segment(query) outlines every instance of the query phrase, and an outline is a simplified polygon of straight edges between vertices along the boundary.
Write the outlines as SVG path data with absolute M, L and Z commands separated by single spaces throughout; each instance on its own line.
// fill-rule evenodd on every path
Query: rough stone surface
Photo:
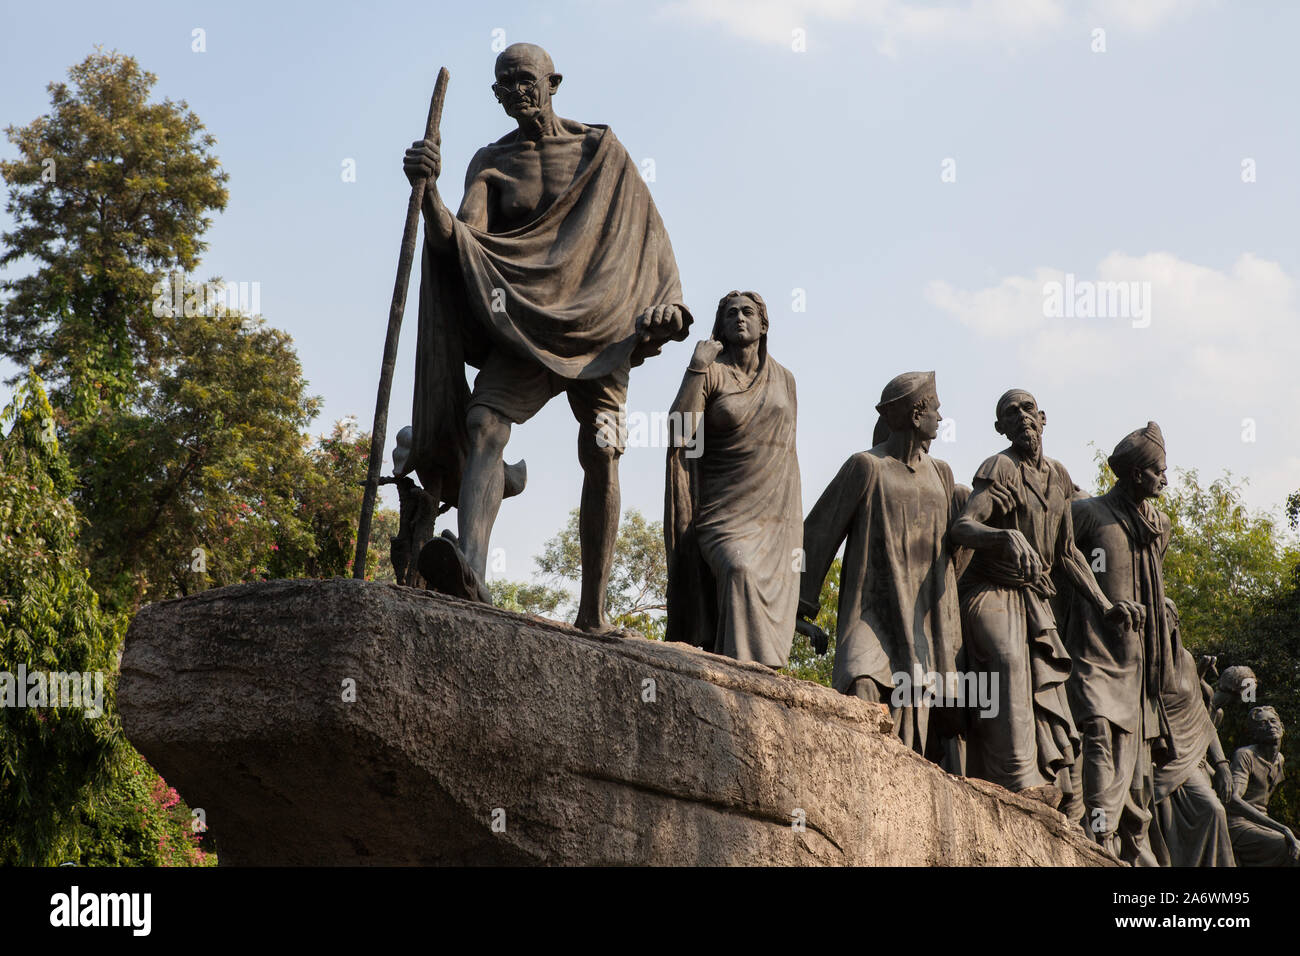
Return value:
M 828 689 L 687 647 L 628 636 L 593 637 L 562 625 L 398 586 L 337 579 L 240 585 L 146 607 L 136 616 L 127 640 L 118 699 L 127 736 L 193 807 L 203 807 L 225 864 L 602 864 L 1106 865 L 1110 860 L 1054 811 L 989 784 L 952 777 L 881 732 L 872 707 Z M 345 679 L 356 680 L 356 702 L 343 701 Z M 504 810 L 504 832 L 493 832 L 493 813 Z M 802 810 L 807 829 L 791 827 Z

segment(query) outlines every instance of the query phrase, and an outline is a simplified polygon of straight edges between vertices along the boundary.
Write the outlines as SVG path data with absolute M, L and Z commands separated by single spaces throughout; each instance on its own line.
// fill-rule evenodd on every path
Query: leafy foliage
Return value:
M 0 162 L 0 173 L 9 185 L 8 209 L 16 226 L 2 237 L 6 248 L 0 266 L 29 257 L 39 265 L 34 273 L 2 283 L 9 296 L 0 308 L 0 353 L 22 365 L 34 364 L 37 372 L 55 384 L 55 404 L 79 416 L 102 402 L 117 407 L 132 396 L 136 381 L 149 376 L 166 332 L 151 308 L 151 291 L 159 272 L 193 269 L 206 245 L 199 238 L 211 222 L 206 213 L 226 206 L 225 174 L 209 151 L 214 141 L 184 102 L 148 103 L 156 76 L 141 70 L 133 58 L 114 52 L 96 52 L 69 70 L 70 83 L 50 83 L 51 111 L 24 127 L 6 127 L 7 138 L 18 148 L 18 159 Z
M 111 791 L 88 826 L 81 853 L 73 859 L 81 866 L 216 866 L 216 856 L 203 848 L 204 830 L 175 790 L 134 750 L 127 745 Z
M 307 532 L 306 547 L 295 553 L 288 537 L 270 547 L 279 553 L 269 563 L 270 577 L 305 577 L 320 578 L 351 575 L 355 554 L 356 536 L 369 457 L 370 433 L 359 431 L 354 420 L 349 418 L 335 423 L 330 434 L 321 437 L 307 455 L 308 465 L 301 476 L 299 489 L 294 493 L 297 520 Z M 391 534 L 396 534 L 398 513 L 377 510 L 372 527 L 366 565 L 366 579 L 373 579 L 380 563 L 388 567 L 389 579 L 393 579 L 387 536 L 380 537 L 384 528 L 391 528 Z
M 303 510 L 327 494 L 319 489 L 330 463 L 306 456 L 301 433 L 318 409 L 318 399 L 305 397 L 300 366 L 287 334 L 239 317 L 195 317 L 180 325 L 165 360 L 134 406 L 115 408 L 104 406 L 69 437 L 81 478 L 77 499 L 90 524 L 86 545 L 97 590 L 117 597 L 124 608 L 217 586 L 306 570 L 336 529 L 337 519 L 328 515 L 314 528 L 302 519 Z M 320 532 L 326 541 L 318 543 L 312 531 Z
M 662 521 L 648 522 L 638 510 L 629 509 L 620 524 L 606 600 L 606 613 L 614 625 L 638 631 L 648 638 L 663 640 L 665 629 L 667 570 Z M 567 526 L 545 544 L 543 554 L 535 559 L 539 572 L 552 582 L 567 582 L 579 586 L 581 581 L 581 561 L 579 531 L 579 508 L 570 512 Z
M 487 583 L 494 605 L 510 611 L 544 617 L 553 617 L 559 606 L 569 598 L 568 592 L 543 585 L 504 580 L 494 580 Z
M 842 561 L 835 557 L 823 582 L 820 594 L 820 611 L 814 623 L 829 635 L 828 652 L 821 656 L 816 655 L 807 637 L 796 633 L 787 665 L 781 672 L 797 678 L 812 681 L 828 687 L 832 686 L 832 677 L 836 640 L 836 631 Z
M 80 563 L 76 540 L 81 520 L 68 497 L 73 475 L 53 427 L 53 411 L 39 378 L 32 371 L 0 418 L 0 456 L 0 671 L 16 683 L 18 671 L 88 675 L 102 683 L 103 698 L 90 706 L 62 706 L 29 698 L 26 686 L 13 686 L 15 700 L 0 709 L 0 864 L 49 865 L 67 861 L 125 865 L 205 862 L 189 823 L 189 811 L 179 798 L 125 741 L 116 715 L 115 694 L 118 649 L 125 630 L 125 617 L 104 611 Z
M 103 611 L 79 563 L 76 542 L 79 519 L 68 498 L 73 476 L 53 429 L 53 411 L 39 379 L 32 372 L 0 417 L 0 431 L 10 429 L 0 442 L 0 670 L 16 684 L 18 671 L 98 674 L 103 684 L 104 712 L 92 717 L 85 707 L 28 706 L 27 686 L 10 687 L 16 698 L 0 709 L 0 860 L 28 864 L 45 864 L 67 853 L 77 842 L 80 808 L 101 801 L 110 783 L 120 731 L 110 713 L 115 653 L 125 622 Z
M 1278 523 L 1271 515 L 1250 512 L 1241 502 L 1241 490 L 1228 474 L 1203 488 L 1196 471 L 1179 472 L 1179 480 L 1164 493 L 1159 505 L 1173 520 L 1173 536 L 1164 565 L 1166 589 L 1177 604 L 1184 628 L 1198 644 L 1219 644 L 1239 630 L 1241 624 L 1259 610 L 1261 602 L 1283 592 L 1300 557 L 1294 543 L 1285 541 Z
M 369 439 L 345 422 L 313 444 L 303 432 L 320 407 L 307 390 L 290 337 L 253 317 L 204 308 L 169 310 L 157 291 L 198 268 L 209 212 L 226 206 L 225 176 L 211 152 L 214 142 L 184 102 L 148 102 L 155 79 L 125 55 L 97 52 L 70 70 L 71 84 L 51 84 L 51 111 L 24 127 L 6 129 L 19 155 L 0 164 L 14 221 L 0 264 L 35 263 L 32 273 L 0 284 L 0 355 L 36 366 L 54 385 L 48 399 L 34 371 L 7 412 L 0 493 L 0 664 L 103 673 L 105 713 L 92 719 L 81 709 L 4 708 L 0 757 L 0 862 L 203 863 L 184 803 L 120 736 L 112 700 L 118 649 L 127 617 L 139 604 L 221 584 L 272 577 L 349 573 Z
M 367 560 L 367 568 L 374 567 L 373 574 L 367 573 L 367 579 L 379 582 L 396 583 L 396 575 L 390 557 L 391 539 L 397 536 L 400 528 L 400 512 L 395 509 L 383 508 L 376 506 L 372 519 L 370 541 Z

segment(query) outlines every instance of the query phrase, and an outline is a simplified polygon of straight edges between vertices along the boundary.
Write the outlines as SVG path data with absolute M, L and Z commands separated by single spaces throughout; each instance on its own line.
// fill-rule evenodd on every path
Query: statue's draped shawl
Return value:
M 1165 609 L 1162 563 L 1170 538 L 1169 522 L 1148 502 L 1133 504 L 1117 486 L 1101 497 L 1073 501 L 1072 506 L 1076 535 L 1085 555 L 1100 546 L 1106 554 L 1108 569 L 1096 577 L 1110 600 L 1132 600 L 1147 609 L 1142 634 L 1118 634 L 1080 594 L 1074 596 L 1067 647 L 1072 658 L 1071 699 L 1077 721 L 1101 716 L 1128 733 L 1142 732 L 1151 741 L 1157 767 L 1174 756 L 1174 746 L 1161 696 L 1176 667 L 1176 644 Z M 1119 547 L 1129 551 L 1132 563 L 1120 561 Z M 1124 568 L 1128 575 L 1117 578 L 1117 568 Z
M 1069 563 L 1079 566 L 1078 575 L 1091 573 L 1075 547 L 1070 500 L 1074 483 L 1061 463 L 1045 458 L 1046 470 L 1040 474 L 1014 445 L 985 460 L 973 478 L 977 493 L 996 483 L 1011 493 L 1016 505 L 1011 511 L 993 515 L 984 523 L 991 528 L 1019 530 L 1041 558 L 1043 568 L 1034 578 L 1024 574 L 1016 563 L 993 548 L 976 551 L 960 584 L 966 616 L 978 618 L 964 634 L 967 651 L 966 665 L 973 671 L 998 671 L 1002 694 L 1012 702 L 997 725 L 976 724 L 972 734 L 971 765 L 985 778 L 1016 790 L 1044 782 L 1056 782 L 1057 775 L 1072 764 L 1081 746 L 1065 689 L 1071 666 L 1050 601 L 1057 594 L 1052 578 L 1053 567 Z M 1027 644 L 1028 657 L 1004 656 L 987 648 L 990 642 L 1006 649 Z M 1027 666 L 1029 676 L 1009 670 L 1011 660 Z M 1028 733 L 1020 722 L 1032 720 L 1033 733 Z M 979 640 L 973 640 L 972 630 L 978 629 Z M 1043 780 L 1035 779 L 1035 767 Z
M 962 641 L 956 565 L 947 530 L 958 515 L 956 489 L 949 464 L 923 454 L 914 472 L 879 446 L 848 459 L 809 513 L 804 524 L 805 570 L 802 577 L 799 611 L 811 620 L 818 613 L 821 585 L 842 542 L 846 546 L 841 570 L 833 687 L 847 693 L 856 677 L 871 676 L 889 696 L 894 674 L 938 673 L 941 679 L 957 674 Z M 900 737 L 919 752 L 926 752 L 929 733 L 928 708 L 907 706 Z M 955 723 L 954 715 L 943 714 L 940 723 Z
M 453 220 L 453 253 L 441 254 L 423 246 L 413 412 L 413 445 L 409 470 L 416 470 L 427 489 L 439 483 L 441 500 L 455 504 L 468 447 L 465 417 L 469 394 L 463 365 L 480 367 L 490 351 L 504 347 L 566 379 L 594 379 L 658 353 L 661 342 L 641 342 L 635 326 L 638 315 L 651 305 L 682 303 L 677 266 L 667 232 L 635 164 L 609 128 L 602 129 L 594 155 L 566 192 L 532 223 L 503 233 L 486 233 Z M 687 337 L 691 315 L 683 308 L 685 319 L 677 340 Z
M 720 653 L 773 666 L 786 665 L 792 641 L 799 588 L 798 557 L 803 531 L 800 477 L 795 445 L 797 405 L 795 382 L 790 372 L 764 354 L 759 370 L 750 386 L 727 392 L 727 370 L 717 361 L 705 371 L 707 402 L 697 439 L 702 457 L 688 458 L 689 449 L 673 447 L 668 450 L 664 524 L 668 570 L 666 638 L 689 643 Z
M 1217 739 L 1213 723 L 1205 705 L 1194 658 L 1182 645 L 1178 627 L 1174 625 L 1171 630 L 1174 644 L 1174 665 L 1162 691 L 1162 702 L 1175 756 L 1153 771 L 1155 807 L 1150 833 L 1153 853 L 1162 866 L 1235 866 L 1228 818 L 1207 771 L 1206 755 L 1211 743 Z
M 1215 734 L 1214 726 L 1200 694 L 1200 683 L 1194 659 L 1180 643 L 1176 650 L 1175 665 L 1162 693 L 1162 702 L 1173 743 L 1174 757 L 1154 771 L 1154 798 L 1157 802 L 1166 798 L 1187 780 L 1205 758 L 1206 753 Z

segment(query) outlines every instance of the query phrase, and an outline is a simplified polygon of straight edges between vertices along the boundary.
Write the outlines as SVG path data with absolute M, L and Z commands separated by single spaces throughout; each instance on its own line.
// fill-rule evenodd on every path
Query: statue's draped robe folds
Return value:
M 856 677 L 870 677 L 882 688 L 881 701 L 890 700 L 894 673 L 904 673 L 914 682 L 937 673 L 940 692 L 944 681 L 958 677 L 961 631 L 956 571 L 947 531 L 958 513 L 954 481 L 948 464 L 923 453 L 915 470 L 878 447 L 849 457 L 812 509 L 803 524 L 807 565 L 801 587 L 800 614 L 812 619 L 818 611 L 820 587 L 842 542 L 846 546 L 841 569 L 833 688 L 847 693 Z M 960 731 L 962 717 L 952 708 L 942 708 L 947 719 L 932 720 L 931 707 L 907 694 L 901 707 L 891 707 L 897 736 L 916 751 L 937 760 L 942 755 L 942 738 Z
M 1282 779 L 1284 760 L 1280 751 L 1272 761 L 1259 753 L 1256 745 L 1237 748 L 1232 758 L 1231 765 L 1238 797 L 1266 815 L 1268 801 Z M 1230 813 L 1229 828 L 1236 861 L 1239 866 L 1268 867 L 1289 865 L 1289 858 L 1286 838 L 1281 832 L 1269 828 L 1236 813 Z
M 795 443 L 797 406 L 794 376 L 766 355 L 751 385 L 742 387 L 724 364 L 715 361 L 703 372 L 706 403 L 697 439 L 700 456 L 692 458 L 690 448 L 669 448 L 665 502 L 665 530 L 668 560 L 667 639 L 687 642 L 740 660 L 755 661 L 774 667 L 786 665 L 792 642 L 799 592 L 800 551 L 803 533 L 800 479 Z
M 976 494 L 995 482 L 1007 489 L 1016 500 L 1015 510 L 986 520 L 988 527 L 1019 530 L 1042 559 L 1043 571 L 1032 579 L 1021 573 L 1015 563 L 988 549 L 977 550 L 961 580 L 962 610 L 965 639 L 965 668 L 976 674 L 997 674 L 998 709 L 992 716 L 972 717 L 968 733 L 967 773 L 1017 791 L 1049 783 L 1070 791 L 1069 773 L 1081 747 L 1065 689 L 1071 666 L 1050 603 L 1057 591 L 1052 581 L 1053 568 L 1081 560 L 1075 549 L 1070 504 L 1073 484 L 1063 464 L 1047 458 L 1045 474 L 1026 464 L 1013 447 L 984 461 L 974 477 Z
M 1123 858 L 1154 863 L 1148 838 L 1152 799 L 1151 767 L 1172 757 L 1171 744 L 1160 701 L 1161 687 L 1174 664 L 1173 644 L 1165 608 L 1162 561 L 1170 539 L 1170 520 L 1146 501 L 1136 506 L 1117 486 L 1103 496 L 1073 501 L 1072 512 L 1076 541 L 1085 558 L 1104 558 L 1104 569 L 1093 563 L 1095 580 L 1111 602 L 1126 600 L 1141 604 L 1146 611 L 1143 633 L 1127 629 L 1120 632 L 1105 622 L 1095 607 L 1080 595 L 1074 594 L 1066 643 L 1073 665 L 1067 687 L 1074 718 L 1083 738 L 1082 779 L 1086 828 L 1099 835 L 1120 834 Z
M 1200 681 L 1192 655 L 1178 644 L 1175 666 L 1167 677 L 1162 702 L 1175 756 L 1154 771 L 1154 817 L 1151 828 L 1153 850 L 1158 861 L 1164 866 L 1235 866 L 1227 814 L 1214 789 L 1204 758 L 1216 732 L 1201 693 Z
M 453 219 L 453 253 L 441 254 L 423 244 L 413 412 L 413 446 L 407 471 L 415 470 L 424 486 L 455 505 L 468 450 L 466 413 L 469 397 L 464 364 L 480 368 L 493 349 L 504 349 L 570 380 L 599 378 L 658 353 L 661 342 L 641 342 L 636 327 L 637 316 L 650 305 L 681 304 L 680 280 L 669 238 L 637 167 L 609 128 L 592 126 L 601 131 L 593 157 L 549 208 L 527 225 L 501 233 L 486 233 Z M 489 163 L 493 151 L 520 148 L 505 141 L 484 148 Z M 684 322 L 677 339 L 686 338 L 691 318 L 683 306 Z

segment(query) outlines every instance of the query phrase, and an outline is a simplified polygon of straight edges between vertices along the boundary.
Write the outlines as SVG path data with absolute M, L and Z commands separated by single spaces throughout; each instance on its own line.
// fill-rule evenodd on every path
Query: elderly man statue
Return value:
M 606 629 L 605 598 L 620 510 L 618 475 L 629 372 L 669 340 L 686 338 L 692 317 L 683 305 L 678 272 L 668 235 L 638 169 L 609 128 L 557 117 L 551 104 L 562 78 L 543 48 L 523 43 L 510 46 L 496 60 L 494 94 L 517 128 L 472 156 L 459 212 L 453 217 L 435 189 L 442 164 L 438 139 L 415 143 L 405 155 L 404 170 L 411 180 L 430 177 L 423 211 L 426 224 L 416 362 L 412 452 L 408 466 L 435 498 L 458 507 L 459 540 L 447 532 L 424 548 L 419 568 L 434 589 L 486 601 L 484 584 L 490 534 L 503 498 L 522 489 L 523 466 L 504 466 L 502 455 L 512 426 L 529 420 L 556 394 L 564 391 L 578 423 L 578 458 L 584 474 L 580 522 L 582 583 L 577 625 L 590 630 Z M 465 386 L 464 363 L 479 368 L 472 392 Z
M 1073 715 L 1082 737 L 1081 778 L 1085 829 L 1120 858 L 1135 865 L 1158 865 L 1148 837 L 1154 798 L 1153 764 L 1164 764 L 1172 756 L 1170 732 L 1161 699 L 1163 689 L 1175 679 L 1177 648 L 1166 607 L 1162 563 L 1171 535 L 1171 520 L 1151 504 L 1167 484 L 1164 440 L 1157 423 L 1151 422 L 1122 439 L 1108 459 L 1117 483 L 1103 496 L 1076 500 L 1071 507 L 1078 548 L 1089 557 L 1098 583 L 1110 602 L 1132 602 L 1141 606 L 1139 625 L 1116 632 L 1088 602 L 1075 595 L 1066 644 L 1073 665 L 1067 685 Z
M 967 773 L 1055 806 L 1071 790 L 1070 771 L 1081 748 L 1064 686 L 1071 667 L 1050 602 L 1055 595 L 1054 570 L 1113 627 L 1134 627 L 1141 619 L 1141 608 L 1129 601 L 1112 602 L 1103 594 L 1075 542 L 1070 504 L 1075 486 L 1062 463 L 1044 456 L 1042 439 L 1047 417 L 1029 392 L 1012 388 L 997 401 L 995 429 L 1012 444 L 984 462 L 975 474 L 972 494 L 952 532 L 953 541 L 975 552 L 960 582 L 966 669 L 990 677 L 990 685 L 998 687 L 998 707 L 985 716 L 973 715 L 968 732 Z M 1002 511 L 993 492 L 999 485 L 1015 499 L 1011 510 Z

